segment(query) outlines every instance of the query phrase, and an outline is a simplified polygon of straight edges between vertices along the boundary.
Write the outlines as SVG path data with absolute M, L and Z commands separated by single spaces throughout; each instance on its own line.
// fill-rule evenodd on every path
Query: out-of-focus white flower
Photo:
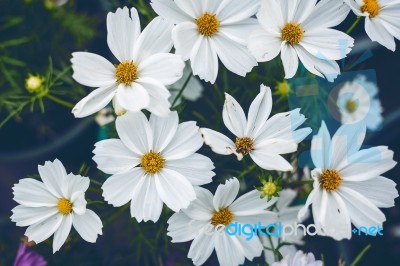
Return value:
M 131 201 L 131 216 L 136 218 L 138 222 L 150 220 L 156 222 L 160 217 L 164 203 L 171 209 L 176 212 L 188 206 L 196 197 L 193 186 L 203 185 L 212 181 L 214 165 L 208 157 L 195 153 L 203 144 L 199 129 L 193 121 L 179 124 L 178 114 L 172 111 L 168 117 L 163 118 L 152 114 L 148 120 L 142 112 L 133 113 L 129 112 L 116 118 L 116 129 L 120 139 L 110 139 L 97 142 L 95 146 L 93 160 L 97 163 L 99 170 L 112 175 L 104 183 L 102 187 L 105 200 L 116 207 L 121 206 Z
M 400 39 L 400 2 L 397 0 L 344 0 L 351 8 L 356 15 L 359 16 L 365 17 L 365 30 L 370 39 L 379 43 L 394 52 L 396 48 L 395 39 Z
M 249 155 L 257 165 L 267 170 L 288 171 L 292 171 L 293 169 L 290 163 L 285 160 L 280 154 L 285 154 L 297 151 L 297 144 L 311 133 L 311 128 L 306 128 L 295 130 L 306 121 L 304 115 L 300 114 L 300 108 L 289 112 L 276 114 L 269 119 L 272 107 L 272 97 L 270 88 L 261 84 L 260 92 L 253 101 L 250 107 L 247 119 L 241 106 L 233 97 L 226 93 L 226 97 L 223 112 L 223 120 L 225 125 L 236 137 L 235 143 L 223 134 L 207 128 L 201 128 L 201 132 L 206 144 L 210 146 L 215 153 L 226 155 L 235 154 L 240 161 L 245 155 Z
M 73 225 L 76 230 L 83 239 L 92 243 L 96 242 L 97 236 L 102 234 L 102 223 L 99 217 L 92 211 L 86 208 L 85 192 L 88 188 L 90 182 L 88 177 L 83 177 L 79 175 L 68 174 L 60 161 L 57 159 L 53 162 L 47 161 L 44 166 L 39 165 L 38 168 L 40 176 L 43 182 L 30 178 L 21 179 L 13 188 L 15 201 L 20 204 L 12 210 L 13 214 L 10 218 L 19 226 L 29 226 L 25 233 L 29 241 L 33 241 L 39 243 L 47 239 L 54 234 L 53 243 L 53 253 L 59 250 L 66 240 Z
M 253 30 L 258 28 L 257 21 L 252 17 L 257 11 L 259 7 L 259 0 L 216 0 L 212 1 L 206 0 L 152 0 L 151 4 L 156 13 L 161 16 L 168 19 L 176 25 L 172 31 L 172 36 L 176 53 L 182 56 L 184 60 L 190 59 L 193 74 L 208 82 L 214 83 L 217 77 L 219 68 L 218 59 L 220 59 L 223 65 L 232 72 L 241 76 L 245 76 L 257 63 L 255 59 L 246 48 L 248 35 Z
M 351 51 L 351 47 L 353 47 L 354 39 L 342 32 L 331 28 L 341 23 L 346 17 L 350 10 L 348 6 L 339 0 L 322 0 L 317 3 L 317 0 L 301 0 L 295 1 L 269 0 L 263 0 L 261 8 L 257 14 L 258 20 L 262 28 L 253 32 L 249 39 L 248 47 L 259 63 L 272 60 L 280 53 L 285 73 L 285 79 L 291 78 L 295 75 L 298 68 L 299 60 L 303 63 L 304 67 L 313 74 L 324 77 L 329 81 L 333 81 L 340 73 L 340 69 L 338 64 L 333 60 L 339 60 L 345 57 Z
M 395 182 L 380 175 L 393 168 L 397 164 L 393 159 L 393 152 L 385 146 L 381 146 L 360 150 L 363 141 L 366 133 L 366 127 L 361 123 L 350 125 L 342 125 L 331 139 L 329 132 L 324 121 L 317 135 L 313 137 L 311 147 L 311 157 L 316 168 L 312 170 L 311 175 L 314 180 L 313 189 L 307 199 L 305 206 L 299 211 L 298 218 L 302 219 L 306 213 L 309 206 L 312 205 L 313 218 L 317 229 L 323 229 L 319 233 L 332 237 L 336 240 L 346 239 L 351 239 L 351 222 L 357 228 L 364 226 L 368 228 L 372 226 L 381 226 L 386 219 L 384 213 L 378 208 L 386 208 L 394 206 L 394 200 L 398 195 Z
M 98 87 L 75 106 L 72 111 L 76 117 L 84 117 L 99 111 L 107 105 L 111 100 L 115 100 L 117 106 L 132 112 L 138 112 L 145 109 L 159 116 L 168 116 L 170 105 L 168 100 L 170 93 L 165 86 L 173 84 L 181 78 L 184 66 L 184 62 L 180 56 L 169 53 L 172 47 L 171 31 L 173 26 L 163 18 L 157 17 L 151 21 L 141 34 L 139 17 L 136 9 L 122 8 L 113 13 L 109 12 L 107 17 L 108 45 L 114 55 L 120 62 L 115 66 L 106 59 L 98 55 L 85 52 L 75 52 L 72 59 L 73 77 L 77 82 L 90 87 Z
M 100 110 L 95 117 L 95 120 L 98 125 L 102 127 L 109 123 L 113 122 L 115 119 L 114 115 L 113 114 L 113 110 L 110 108 L 105 108 L 101 110 Z
M 376 130 L 381 126 L 383 118 L 382 117 L 382 108 L 379 99 L 377 98 L 378 90 L 377 85 L 366 80 L 366 76 L 359 76 L 351 82 L 346 82 L 339 91 L 338 95 L 337 104 L 341 117 L 341 124 L 353 124 L 361 121 L 366 124 L 367 128 L 371 130 Z
M 306 253 L 306 254 L 299 250 L 295 253 L 289 254 L 291 255 L 286 255 L 280 262 L 276 262 L 271 265 L 272 266 L 323 266 L 323 262 L 319 260 L 315 260 L 314 254 L 310 253 Z
M 252 225 L 262 221 L 276 222 L 276 214 L 265 210 L 270 207 L 276 202 L 276 198 L 268 202 L 266 199 L 261 199 L 260 194 L 257 190 L 253 190 L 243 195 L 235 200 L 239 191 L 239 181 L 235 178 L 231 178 L 224 184 L 219 185 L 214 196 L 210 191 L 203 188 L 196 188 L 196 198 L 186 209 L 182 209 L 179 213 L 175 213 L 168 221 L 168 235 L 172 237 L 172 242 L 184 242 L 193 240 L 188 255 L 193 261 L 194 265 L 202 265 L 209 257 L 215 248 L 218 259 L 220 265 L 232 266 L 244 263 L 245 259 L 251 260 L 261 255 L 263 248 L 259 238 L 255 236 L 248 240 L 245 235 L 241 234 L 228 235 L 224 227 L 235 222 L 242 224 L 248 224 Z

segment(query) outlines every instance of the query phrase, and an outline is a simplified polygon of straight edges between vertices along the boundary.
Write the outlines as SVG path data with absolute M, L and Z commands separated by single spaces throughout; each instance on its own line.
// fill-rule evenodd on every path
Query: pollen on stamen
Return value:
M 363 0 L 363 5 L 361 6 L 361 10 L 362 12 L 366 12 L 368 13 L 370 18 L 374 18 L 375 17 L 379 14 L 381 7 L 379 4 L 380 3 L 376 0 Z
M 320 184 L 321 185 L 323 189 L 327 190 L 329 192 L 337 190 L 340 186 L 342 182 L 342 179 L 340 174 L 337 170 L 331 169 L 327 169 L 323 171 L 319 178 Z
M 236 138 L 235 144 L 236 146 L 236 152 L 244 155 L 248 155 L 254 148 L 254 140 L 248 137 L 243 137 L 241 138 Z
M 157 173 L 163 168 L 165 164 L 165 160 L 160 153 L 157 153 L 153 151 L 150 151 L 141 157 L 141 166 L 147 174 L 153 174 Z
M 71 213 L 73 209 L 73 205 L 70 200 L 63 198 L 62 198 L 58 200 L 57 207 L 59 212 L 64 215 L 67 215 Z
M 196 20 L 196 24 L 198 28 L 199 33 L 205 36 L 209 37 L 217 33 L 219 29 L 220 25 L 220 21 L 218 19 L 215 14 L 212 14 L 207 12 L 202 15 Z
M 129 85 L 133 82 L 138 78 L 138 68 L 134 62 L 124 61 L 116 66 L 115 73 L 116 78 L 118 83 L 122 84 Z
M 350 100 L 346 102 L 346 110 L 350 113 L 354 113 L 356 110 L 358 106 L 357 105 L 356 101 Z
M 211 224 L 215 226 L 221 225 L 221 224 L 226 226 L 233 222 L 233 215 L 231 211 L 228 208 L 224 208 L 214 213 L 211 219 Z
M 281 34 L 281 39 L 284 41 L 286 41 L 292 45 L 294 45 L 298 44 L 302 40 L 304 33 L 304 31 L 302 27 L 299 23 L 291 22 L 287 23 L 286 23 L 282 29 Z

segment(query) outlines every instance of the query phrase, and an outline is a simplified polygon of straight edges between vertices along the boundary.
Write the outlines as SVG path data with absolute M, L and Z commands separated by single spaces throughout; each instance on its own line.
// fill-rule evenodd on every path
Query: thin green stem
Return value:
M 183 86 L 180 90 L 173 102 L 171 106 L 173 107 L 171 108 L 174 108 L 176 103 L 180 98 L 182 94 L 187 86 L 192 76 L 192 72 L 191 71 L 189 75 L 185 81 L 184 85 Z
M 370 244 L 368 245 L 359 253 L 355 259 L 351 264 L 350 266 L 356 266 L 360 261 L 365 254 L 371 247 L 372 245 Z
M 359 16 L 349 28 L 346 32 L 346 34 L 350 34 L 359 23 L 361 19 L 361 16 Z
M 55 96 L 48 94 L 46 94 L 45 97 L 54 102 L 71 109 L 74 107 L 74 104 L 71 103 L 63 100 Z
M 111 222 L 120 215 L 126 211 L 124 210 L 127 210 L 130 206 L 130 204 L 125 204 L 125 205 L 121 207 L 115 212 L 105 220 L 103 224 L 105 225 L 110 223 Z

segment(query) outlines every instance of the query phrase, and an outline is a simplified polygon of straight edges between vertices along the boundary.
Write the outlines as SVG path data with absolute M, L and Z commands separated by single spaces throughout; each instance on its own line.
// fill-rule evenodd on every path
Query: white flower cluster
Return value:
M 215 249 L 220 265 L 238 265 L 261 255 L 264 249 L 267 263 L 275 262 L 273 250 L 278 243 L 255 237 L 249 241 L 243 236 L 223 234 L 204 234 L 206 227 L 226 226 L 235 222 L 246 224 L 269 221 L 273 223 L 284 216 L 287 222 L 304 219 L 311 204 L 314 222 L 321 227 L 340 225 L 346 229 L 327 234 L 337 240 L 351 237 L 351 224 L 358 226 L 382 225 L 386 217 L 379 209 L 393 206 L 398 193 L 394 182 L 381 175 L 394 167 L 393 152 L 384 146 L 360 149 L 367 128 L 352 115 L 344 116 L 344 124 L 332 138 L 323 122 L 317 135 L 312 138 L 311 155 L 315 167 L 311 172 L 313 188 L 304 206 L 289 207 L 296 194 L 293 190 L 282 190 L 279 198 L 273 183 L 264 192 L 275 197 L 268 201 L 256 188 L 235 199 L 239 192 L 239 180 L 234 177 L 219 185 L 214 195 L 200 186 L 212 182 L 214 165 L 210 158 L 196 152 L 206 143 L 218 155 L 236 155 L 239 161 L 248 155 L 261 169 L 286 172 L 293 171 L 293 166 L 282 155 L 295 153 L 300 143 L 312 132 L 311 128 L 299 128 L 307 120 L 298 109 L 271 115 L 273 106 L 272 94 L 269 87 L 261 85 L 259 93 L 251 103 L 247 116 L 235 98 L 226 93 L 222 116 L 226 128 L 235 136 L 234 140 L 210 128 L 199 128 L 194 121 L 180 122 L 177 111 L 171 111 L 171 103 L 180 100 L 180 92 L 170 101 L 171 87 L 192 84 L 194 91 L 185 97 L 195 100 L 203 89 L 193 75 L 213 84 L 218 77 L 219 61 L 230 71 L 244 77 L 260 62 L 270 61 L 280 54 L 286 79 L 293 78 L 301 62 L 309 72 L 332 81 L 341 73 L 336 60 L 344 58 L 351 50 L 355 41 L 349 35 L 331 28 L 340 24 L 352 9 L 358 16 L 364 16 L 368 35 L 391 50 L 395 49 L 394 37 L 400 39 L 400 2 L 387 0 L 319 0 L 178 0 L 152 0 L 151 5 L 157 15 L 142 32 L 137 9 L 125 7 L 107 15 L 107 43 L 117 61 L 116 65 L 101 56 L 86 52 L 72 53 L 73 78 L 82 85 L 96 88 L 73 108 L 74 117 L 84 117 L 97 113 L 111 102 L 117 115 L 115 123 L 119 139 L 106 139 L 96 143 L 93 158 L 99 170 L 111 176 L 102 185 L 103 199 L 117 208 L 130 202 L 130 214 L 138 221 L 158 221 L 164 205 L 175 212 L 168 221 L 168 234 L 174 242 L 192 241 L 188 255 L 196 265 L 203 264 Z M 54 234 L 53 251 L 59 251 L 73 226 L 85 241 L 94 242 L 102 231 L 102 222 L 94 212 L 86 208 L 85 193 L 89 186 L 89 178 L 67 173 L 61 162 L 57 160 L 38 167 L 42 182 L 29 178 L 23 179 L 14 186 L 14 199 L 19 205 L 13 209 L 11 219 L 19 226 L 29 226 L 24 235 L 38 244 Z M 310 254 L 306 255 L 289 248 L 284 251 L 285 259 L 272 265 L 323 265 Z M 302 244 L 301 239 L 290 239 L 291 244 Z M 151 113 L 148 118 L 141 110 L 146 110 Z M 189 59 L 189 63 L 184 74 L 185 62 Z

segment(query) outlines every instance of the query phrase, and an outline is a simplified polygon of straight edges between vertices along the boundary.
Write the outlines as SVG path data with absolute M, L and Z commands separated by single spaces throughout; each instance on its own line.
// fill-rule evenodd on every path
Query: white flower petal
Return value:
M 344 0 L 344 1 L 351 9 L 355 14 L 357 16 L 366 16 L 361 10 L 361 6 L 359 5 L 362 3 L 358 0 Z
M 278 139 L 269 139 L 260 143 L 255 141 L 254 150 L 266 153 L 273 154 L 286 154 L 291 153 L 296 151 L 298 146 L 296 142 L 294 141 L 290 141 Z
M 320 189 L 318 188 L 314 188 L 310 193 L 307 198 L 305 205 L 300 209 L 298 214 L 297 217 L 298 221 L 303 221 L 307 215 L 309 206 L 314 203 L 317 202 L 318 197 L 318 193 L 320 193 Z M 315 185 L 315 182 L 314 183 Z
M 15 184 L 13 188 L 14 200 L 18 203 L 27 207 L 53 207 L 57 206 L 58 199 L 59 197 L 50 192 L 46 186 L 41 182 L 31 178 L 19 179 L 19 183 Z
M 70 199 L 71 202 L 73 206 L 73 212 L 79 215 L 83 215 L 84 214 L 86 210 L 86 206 L 87 202 L 85 199 L 85 193 L 81 191 L 77 191 L 73 193 Z
M 214 169 L 214 165 L 212 161 L 207 157 L 198 153 L 194 153 L 186 158 L 171 161 L 167 161 L 165 167 L 172 170 L 178 172 L 188 179 L 191 184 L 198 186 L 206 184 L 212 182 L 212 177 L 216 174 L 212 170 Z
M 241 246 L 239 240 L 234 236 L 229 236 L 225 234 L 215 234 L 214 238 L 215 240 L 215 248 L 219 263 L 221 266 L 225 266 L 238 265 L 243 264 L 245 260 L 245 256 L 244 251 Z
M 261 6 L 256 16 L 259 22 L 259 23 L 263 28 L 263 29 L 268 31 L 268 32 L 276 37 L 280 37 L 281 30 L 284 25 L 287 21 L 285 21 L 281 10 L 280 3 L 277 1 L 261 1 Z
M 67 175 L 66 179 L 68 183 L 68 190 L 67 194 L 68 198 L 70 198 L 74 192 L 79 191 L 86 192 L 89 187 L 90 183 L 90 179 L 88 177 L 84 177 L 80 175 L 75 175 L 71 173 Z
M 354 190 L 347 188 L 342 186 L 337 193 L 344 199 L 350 214 L 350 218 L 353 224 L 358 228 L 364 226 L 368 228 L 371 226 L 378 226 L 378 225 L 382 226 L 383 222 L 386 221 L 385 215 L 375 205 L 362 195 Z
M 276 203 L 277 199 L 275 197 L 269 201 L 260 198 L 261 193 L 257 190 L 253 190 L 241 196 L 232 203 L 229 207 L 229 209 L 236 215 L 234 216 L 239 215 L 243 216 L 257 214 L 261 211 L 265 213 L 268 213 L 264 210 L 270 207 L 274 204 Z
M 317 4 L 311 13 L 308 17 L 302 24 L 303 27 L 306 31 L 313 28 L 327 28 L 334 27 L 338 25 L 344 21 L 350 11 L 350 7 L 342 1 L 322 0 L 317 3 Z
M 219 58 L 226 68 L 230 71 L 238 75 L 245 77 L 247 73 L 251 71 L 254 66 L 257 66 L 257 61 L 247 48 L 247 47 L 229 39 L 223 32 L 219 32 L 210 39 L 212 46 L 214 46 Z
M 249 109 L 247 126 L 246 129 L 246 136 L 249 136 L 255 139 L 259 136 L 260 131 L 266 122 L 271 112 L 272 108 L 272 98 L 271 89 L 265 85 L 261 84 L 260 88 L 260 92 L 254 100 L 253 100 Z
M 150 102 L 150 98 L 149 94 L 145 88 L 139 83 L 135 82 L 127 86 L 123 84 L 119 85 L 115 95 L 117 102 L 125 109 L 132 112 L 138 112 L 143 109 L 147 108 Z
M 98 169 L 105 173 L 110 174 L 114 174 L 127 171 L 137 166 L 140 162 L 139 157 L 141 156 L 126 147 L 120 139 L 107 139 L 98 142 L 95 144 L 95 148 L 93 151 L 94 155 L 93 159 L 96 163 Z
M 257 150 L 250 152 L 250 156 L 256 164 L 264 169 L 269 170 L 283 171 L 284 172 L 289 171 L 293 171 L 293 168 L 291 164 L 281 156 L 277 154 L 274 154 L 263 151 Z
M 192 22 L 186 21 L 179 24 L 173 28 L 172 33 L 172 37 L 175 49 L 176 49 L 176 53 L 182 56 L 183 60 L 188 60 L 196 43 L 202 38 L 197 28 L 196 24 Z
M 110 177 L 103 183 L 102 187 L 104 200 L 111 204 L 115 207 L 119 207 L 127 203 L 132 199 L 133 193 L 139 181 L 145 174 L 142 168 L 137 167 L 130 170 L 126 172 L 115 174 Z
M 260 30 L 253 31 L 250 35 L 248 42 L 248 49 L 256 59 L 259 62 L 264 62 L 269 61 L 273 59 L 278 56 L 281 50 L 282 41 L 280 37 L 269 33 L 263 29 L 258 29 Z
M 382 24 L 377 20 L 366 17 L 365 22 L 365 29 L 367 34 L 373 42 L 374 41 L 375 41 L 379 43 L 388 49 L 394 52 L 396 48 L 396 46 L 394 38 Z
M 260 4 L 260 0 L 223 0 L 220 5 L 216 13 L 218 18 L 221 22 L 221 24 L 226 24 L 239 22 L 244 20 L 256 14 L 259 8 Z
M 61 224 L 64 217 L 64 216 L 58 213 L 43 221 L 39 223 L 34 224 L 30 226 L 26 229 L 25 234 L 28 238 L 28 241 L 33 241 L 37 244 L 42 242 L 47 239 L 58 229 Z
M 163 155 L 166 160 L 174 160 L 186 158 L 196 152 L 203 145 L 203 141 L 198 127 L 194 121 L 190 121 L 188 122 L 184 122 L 179 125 L 175 135 L 167 146 L 163 151 Z
M 139 64 L 148 57 L 155 54 L 160 53 L 169 53 L 173 46 L 173 44 L 171 36 L 171 32 L 173 27 L 172 23 L 164 18 L 160 17 L 156 17 L 148 24 L 141 34 L 132 48 L 134 47 L 133 54 L 133 60 Z
M 216 153 L 224 155 L 228 155 L 232 154 L 235 149 L 235 145 L 229 138 L 222 134 L 216 131 L 206 128 L 201 128 L 200 131 L 203 137 L 205 143 Z
M 162 200 L 169 208 L 175 212 L 178 212 L 180 209 L 188 207 L 191 201 L 193 201 L 196 197 L 196 195 L 192 185 L 190 183 L 186 178 L 177 172 L 164 168 L 162 171 L 155 175 L 155 182 L 158 194 Z
M 296 0 L 297 3 L 292 5 L 293 13 L 293 21 L 296 21 L 297 23 L 301 23 L 310 16 L 312 12 L 315 8 L 317 1 L 318 0 Z
M 317 135 L 314 136 L 311 143 L 311 154 L 312 160 L 314 164 L 317 168 L 330 168 L 331 166 L 331 138 L 328 130 L 324 121 L 322 121 L 321 126 L 319 130 Z
M 283 65 L 285 73 L 285 79 L 289 79 L 293 77 L 296 73 L 298 68 L 298 57 L 296 51 L 293 47 L 293 46 L 287 43 L 283 44 L 282 43 L 281 52 L 281 58 Z
M 149 120 L 150 126 L 153 132 L 153 150 L 160 152 L 162 152 L 167 145 L 169 144 L 176 133 L 178 127 L 179 119 L 178 115 L 176 111 L 170 113 L 169 117 L 160 117 L 153 114 L 151 115 Z
M 183 11 L 190 16 L 195 19 L 199 17 L 202 13 L 202 2 L 197 0 L 174 0 L 175 4 Z
M 296 45 L 295 47 L 298 57 L 306 69 L 310 72 L 321 77 L 325 78 L 331 82 L 340 74 L 340 69 L 338 64 L 334 61 L 321 59 L 311 54 L 300 45 Z
M 260 239 L 257 237 L 253 237 L 250 239 L 244 235 L 238 236 L 240 235 L 236 235 L 233 237 L 237 238 L 240 243 L 244 255 L 247 259 L 251 261 L 256 257 L 262 256 L 261 255 L 263 250 L 263 246 L 261 243 Z
M 13 222 L 16 222 L 17 227 L 18 226 L 28 226 L 37 223 L 39 223 L 45 220 L 54 215 L 58 212 L 57 208 L 53 207 L 28 207 L 21 205 L 19 205 L 12 209 L 12 216 L 10 217 Z
M 115 83 L 116 79 L 115 72 L 115 66 L 103 57 L 92 53 L 84 52 L 75 52 L 71 54 L 73 56 L 71 60 L 72 64 L 72 68 L 74 72 L 72 76 L 74 80 L 78 82 L 83 85 L 91 87 L 103 87 Z
M 95 243 L 97 239 L 98 235 L 102 235 L 102 228 L 103 226 L 101 221 L 98 215 L 91 210 L 87 209 L 87 210 L 84 215 L 74 215 L 73 220 L 73 225 L 75 229 L 84 240 L 91 243 Z
M 150 126 L 148 121 L 146 117 L 142 112 L 132 113 L 129 112 L 124 115 L 117 117 L 116 122 L 116 129 L 120 138 L 124 145 L 135 153 L 139 155 L 143 155 L 148 152 L 149 152 L 152 147 L 153 141 L 153 134 Z
M 232 204 L 237 195 L 238 194 L 240 185 L 238 180 L 235 177 L 228 180 L 226 180 L 225 184 L 220 184 L 217 189 L 214 196 L 213 200 L 213 204 L 214 208 L 218 211 Z
M 197 236 L 194 239 L 190 247 L 188 255 L 188 258 L 192 259 L 194 265 L 202 265 L 211 255 L 214 249 L 214 239 L 215 239 L 214 235 L 208 235 L 204 233 L 202 233 Z
M 179 8 L 174 1 L 168 0 L 151 0 L 150 4 L 155 12 L 160 16 L 161 16 L 171 21 L 175 24 L 186 21 L 190 20 L 194 20 L 193 19 Z
M 200 232 L 205 225 L 210 223 L 207 221 L 203 221 L 193 220 L 186 215 L 182 212 L 178 212 L 180 213 L 175 213 L 169 218 L 168 223 L 168 231 L 167 235 L 172 238 L 171 242 L 173 243 L 182 242 L 186 242 L 194 239 Z
M 133 59 L 132 54 L 133 49 L 134 45 L 140 34 L 140 22 L 138 14 L 136 8 L 131 8 L 130 13 L 128 7 L 122 8 L 124 9 L 118 8 L 115 13 L 109 12 L 107 16 L 107 39 L 108 45 L 111 51 L 117 59 L 121 62 L 125 61 L 125 60 L 129 61 Z
M 109 104 L 113 98 L 117 89 L 118 83 L 113 84 L 98 88 L 93 91 L 87 96 L 77 103 L 73 109 L 72 112 L 76 118 L 80 118 L 88 116 L 93 114 L 99 111 Z
M 188 208 L 182 210 L 182 212 L 190 218 L 196 221 L 204 221 L 208 223 L 210 220 L 215 210 L 213 206 L 213 197 L 212 193 L 208 190 L 200 187 L 195 187 L 196 197 L 196 199 L 191 202 Z
M 162 117 L 167 117 L 170 113 L 170 109 L 171 105 L 169 101 L 168 102 L 168 97 L 170 97 L 170 93 L 166 87 L 162 83 L 155 79 L 149 78 L 141 78 L 137 80 L 137 83 L 143 86 L 146 90 L 149 95 L 149 104 L 146 109 L 155 115 Z
M 297 193 L 295 190 L 289 189 L 285 189 L 280 192 L 279 193 L 279 198 L 276 204 L 276 207 L 280 210 L 282 210 L 287 209 L 292 202 L 296 197 Z
M 158 80 L 160 82 L 165 85 L 169 85 L 174 83 L 182 78 L 183 70 L 185 65 L 180 56 L 172 54 L 166 53 L 158 53 L 149 57 L 142 61 L 138 67 L 140 70 L 140 77 L 147 77 Z
M 199 76 L 199 78 L 211 83 L 214 84 L 217 77 L 218 71 L 218 59 L 216 50 L 212 42 L 211 38 L 200 36 L 191 51 L 190 58 L 193 75 Z
M 227 93 L 225 93 L 225 100 L 223 108 L 223 120 L 225 125 L 235 136 L 240 137 L 244 137 L 247 122 L 246 117 L 242 108 L 240 105 L 232 96 Z
M 68 197 L 67 192 L 68 187 L 67 186 L 67 182 L 66 178 L 67 174 L 65 168 L 61 162 L 57 158 L 52 162 L 47 160 L 43 166 L 38 165 L 39 174 L 44 184 L 49 191 L 55 196 L 59 198 L 65 197 L 64 198 Z
M 66 240 L 70 232 L 72 225 L 72 218 L 73 218 L 72 214 L 68 214 L 70 215 L 65 215 L 58 229 L 55 231 L 53 241 L 53 254 L 59 250 Z
M 157 223 L 162 211 L 163 203 L 158 194 L 156 189 L 155 176 L 145 175 L 140 178 L 134 190 L 130 208 L 132 218 L 135 217 L 138 222 L 142 221 L 146 222 L 150 220 Z
M 256 30 L 260 29 L 259 25 L 257 20 L 253 18 L 248 18 L 244 20 L 237 23 L 234 23 L 221 25 L 219 31 L 224 33 L 228 38 L 242 45 L 247 45 L 248 41 L 248 34 Z

